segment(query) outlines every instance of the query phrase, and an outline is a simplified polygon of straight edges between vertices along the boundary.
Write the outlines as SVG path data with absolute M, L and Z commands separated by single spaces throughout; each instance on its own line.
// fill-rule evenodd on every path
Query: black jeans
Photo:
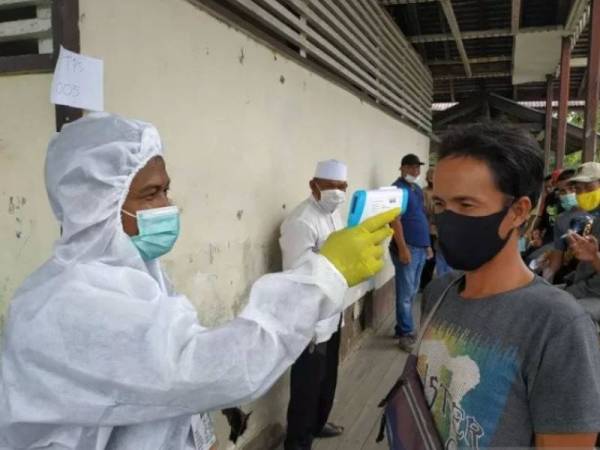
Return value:
M 314 436 L 320 432 L 326 424 L 333 405 L 337 382 L 340 342 L 340 331 L 339 327 L 328 342 L 308 346 L 291 368 L 290 399 L 287 415 L 287 433 L 284 446 L 285 450 L 310 449 Z

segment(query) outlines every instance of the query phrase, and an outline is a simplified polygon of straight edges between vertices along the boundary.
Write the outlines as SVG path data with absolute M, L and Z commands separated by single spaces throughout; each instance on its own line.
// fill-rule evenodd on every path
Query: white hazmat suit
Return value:
M 261 277 L 252 288 L 248 305 L 236 319 L 218 328 L 206 329 L 198 323 L 195 309 L 185 297 L 173 291 L 157 260 L 145 262 L 122 228 L 120 211 L 133 177 L 152 158 L 163 153 L 160 138 L 153 125 L 108 114 L 93 114 L 66 126 L 49 144 L 46 166 L 46 183 L 51 206 L 62 228 L 62 236 L 56 244 L 51 258 L 25 281 L 11 302 L 3 342 L 0 389 L 0 449 L 154 450 L 195 448 L 190 440 L 191 423 L 195 414 L 247 402 L 264 394 L 301 353 L 314 334 L 315 324 L 340 312 L 347 287 L 345 279 L 324 257 L 314 254 L 297 270 Z

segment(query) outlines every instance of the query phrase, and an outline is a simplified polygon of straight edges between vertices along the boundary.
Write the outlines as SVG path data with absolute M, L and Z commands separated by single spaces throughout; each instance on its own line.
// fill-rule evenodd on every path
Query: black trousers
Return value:
M 306 449 L 310 448 L 315 435 L 319 433 L 326 424 L 333 405 L 336 389 L 339 360 L 340 338 L 340 328 L 338 328 L 329 341 L 307 347 L 296 362 L 292 365 L 291 374 L 290 399 L 287 415 L 287 434 L 284 446 L 285 450 Z

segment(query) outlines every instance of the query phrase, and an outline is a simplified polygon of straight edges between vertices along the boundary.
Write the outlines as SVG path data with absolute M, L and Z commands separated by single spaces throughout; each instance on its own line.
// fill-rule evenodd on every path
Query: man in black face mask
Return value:
M 474 125 L 452 131 L 442 142 L 434 182 L 435 217 L 441 247 L 450 265 L 465 274 L 450 274 L 431 283 L 424 294 L 424 318 L 433 313 L 419 350 L 419 371 L 434 420 L 445 448 L 524 447 L 536 446 L 593 447 L 600 427 L 600 354 L 593 324 L 571 296 L 551 286 L 531 273 L 521 259 L 518 247 L 520 232 L 540 194 L 543 178 L 543 158 L 537 142 L 529 135 L 505 126 L 488 123 Z

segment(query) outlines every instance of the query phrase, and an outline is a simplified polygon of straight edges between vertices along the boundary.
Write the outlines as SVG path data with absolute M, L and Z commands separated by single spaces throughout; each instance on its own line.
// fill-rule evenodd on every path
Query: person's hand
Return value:
M 428 247 L 427 250 L 427 260 L 430 260 L 434 258 L 434 253 L 432 247 Z
M 533 230 L 530 242 L 530 245 L 536 248 L 542 247 L 543 244 L 542 235 L 541 231 L 538 229 L 534 229 L 536 230 Z
M 599 241 L 592 235 L 584 237 L 576 233 L 569 233 L 567 238 L 571 249 L 578 260 L 585 262 L 593 262 L 600 258 L 599 251 Z
M 401 264 L 405 265 L 409 265 L 410 264 L 412 260 L 412 256 L 410 250 L 407 246 L 403 246 L 398 249 L 398 258 Z
M 350 287 L 354 286 L 371 277 L 381 270 L 384 265 L 383 258 L 384 250 L 381 244 L 387 238 L 392 236 L 393 232 L 388 224 L 399 215 L 400 209 L 397 208 L 373 217 L 354 227 L 345 229 L 332 233 L 321 248 L 320 253 L 330 261 L 342 274 Z

